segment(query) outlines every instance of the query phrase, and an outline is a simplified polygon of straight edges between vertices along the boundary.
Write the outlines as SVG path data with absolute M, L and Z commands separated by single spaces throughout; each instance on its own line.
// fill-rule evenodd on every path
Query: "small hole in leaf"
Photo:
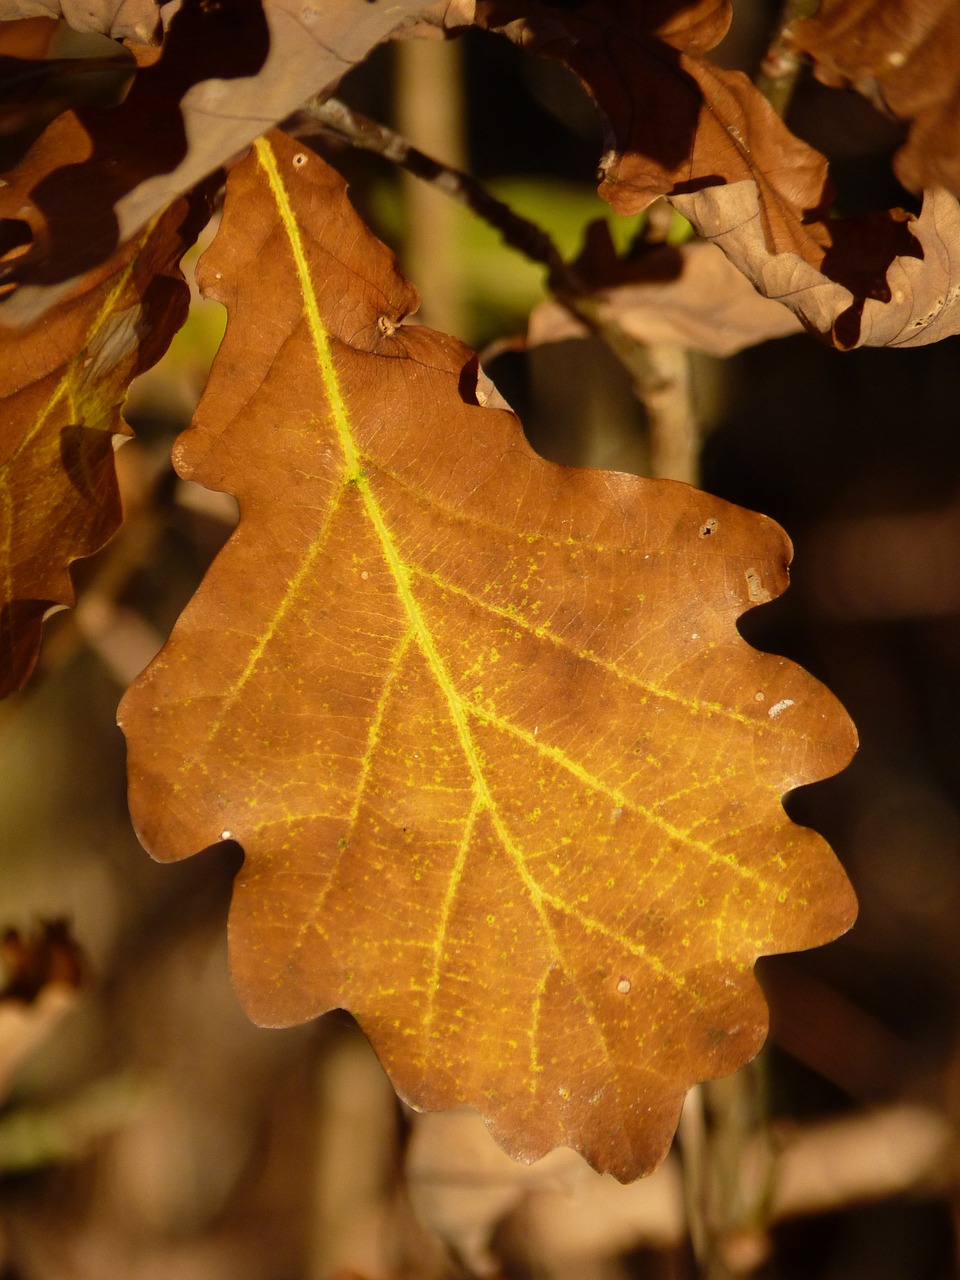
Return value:
M 308 158 L 306 154 L 301 152 L 294 155 L 292 161 L 295 168 L 300 168 L 306 165 Z
M 711 517 L 704 522 L 699 531 L 701 539 L 711 536 L 716 530 L 718 526 L 718 521 Z

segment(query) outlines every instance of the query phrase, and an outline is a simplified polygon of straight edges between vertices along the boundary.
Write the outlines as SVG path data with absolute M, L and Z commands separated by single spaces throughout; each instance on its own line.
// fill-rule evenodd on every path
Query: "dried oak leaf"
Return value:
M 588 229 L 588 245 L 574 265 L 580 279 L 592 288 L 591 296 L 601 304 L 601 318 L 613 318 L 624 332 L 645 344 L 676 344 L 723 358 L 757 343 L 803 331 L 800 322 L 788 307 L 763 296 L 717 246 L 694 240 L 675 248 L 664 244 L 644 247 L 637 258 L 626 260 L 615 256 L 607 224 L 599 221 Z M 549 300 L 534 308 L 528 323 L 528 346 L 586 335 L 587 329 L 558 301 Z
M 160 25 L 160 0 L 0 0 L 0 22 L 41 17 L 64 19 L 74 30 L 101 33 L 117 40 L 129 40 L 141 43 L 153 43 L 158 36 Z
M 695 0 L 687 5 L 668 0 L 638 6 L 629 0 L 593 0 L 569 12 L 536 0 L 480 0 L 478 22 L 534 52 L 563 63 L 578 75 L 607 121 L 610 149 L 602 161 L 600 194 L 619 212 L 638 212 L 658 197 L 753 178 L 759 187 L 764 228 L 771 250 L 791 250 L 819 263 L 828 240 L 821 221 L 832 199 L 825 157 L 794 136 L 744 74 L 718 68 L 704 56 L 726 33 L 732 11 L 726 0 Z
M 960 4 L 955 0 L 823 0 L 815 17 L 793 23 L 788 33 L 794 46 L 813 57 L 815 75 L 825 84 L 837 87 L 853 86 L 883 109 L 912 123 L 907 141 L 894 160 L 894 169 L 902 184 L 915 191 L 942 186 L 960 195 Z
M 87 108 L 62 115 L 45 131 L 14 176 L 18 200 L 3 192 L 0 219 L 28 221 L 35 243 L 10 269 L 7 278 L 18 286 L 0 306 L 0 319 L 9 325 L 29 323 L 60 298 L 65 283 L 101 262 L 167 204 L 243 150 L 256 137 L 335 82 L 378 43 L 417 21 L 460 22 L 464 15 L 446 0 L 397 0 L 389 6 L 354 0 L 236 0 L 227 3 L 185 0 L 168 27 L 160 60 L 140 70 L 123 104 L 112 108 Z M 0 220 L 0 245 L 6 223 Z
M 790 543 L 775 523 L 679 484 L 556 466 L 533 454 L 513 413 L 475 403 L 476 357 L 455 339 L 404 323 L 418 297 L 350 207 L 339 175 L 277 133 L 231 172 L 222 230 L 200 266 L 203 289 L 229 306 L 227 334 L 195 423 L 175 449 L 181 475 L 237 496 L 242 519 L 159 656 L 123 699 L 133 819 L 153 856 L 170 861 L 231 837 L 246 851 L 230 914 L 231 968 L 240 999 L 258 1023 L 290 1025 L 341 1005 L 357 1015 L 401 1095 L 417 1109 L 472 1104 L 511 1154 L 531 1159 L 564 1142 L 625 1181 L 655 1167 L 670 1140 L 685 1091 L 695 1079 L 735 1070 L 762 1042 L 767 1012 L 751 968 L 758 954 L 815 946 L 848 927 L 855 905 L 846 879 L 820 837 L 787 821 L 781 794 L 842 768 L 855 745 L 851 723 L 828 692 L 791 662 L 752 650 L 735 629 L 742 611 L 784 590 Z
M 750 259 L 744 252 L 734 261 L 762 291 L 796 310 L 802 321 L 830 342 L 838 328 L 843 346 L 857 344 L 857 321 L 866 303 L 892 301 L 897 290 L 889 277 L 907 258 L 923 256 L 908 215 L 896 209 L 848 220 L 828 216 L 833 194 L 824 156 L 791 134 L 746 76 L 714 67 L 703 54 L 725 31 L 726 6 L 716 0 L 636 6 L 625 0 L 595 0 L 571 12 L 534 2 L 521 5 L 515 0 L 481 0 L 478 20 L 527 48 L 564 63 L 579 76 L 607 121 L 611 148 L 601 165 L 600 193 L 619 213 L 636 214 L 661 194 L 725 249 L 727 242 L 715 216 L 708 227 L 698 221 L 702 197 L 714 214 L 727 210 L 724 230 L 737 235 L 742 199 L 729 193 L 755 188 Z M 812 323 L 787 293 L 767 293 L 759 283 L 773 254 L 808 265 L 834 290 L 837 308 L 830 323 Z M 937 264 L 927 265 L 929 280 L 916 286 L 926 296 L 947 288 Z
M 846 287 L 793 253 L 771 253 L 765 241 L 757 185 L 749 181 L 673 198 L 672 203 L 700 229 L 700 233 L 721 247 L 728 258 L 768 298 L 778 300 L 795 312 L 810 331 L 843 351 L 858 346 L 909 347 L 930 344 L 960 331 L 960 206 L 955 196 L 941 189 L 926 192 L 920 216 L 905 215 L 904 227 L 914 245 L 912 251 L 894 259 L 886 274 L 888 299 L 874 298 Z M 854 262 L 856 249 L 853 245 L 846 261 Z M 860 232 L 865 229 L 865 220 L 858 220 Z
M 23 332 L 0 329 L 0 569 L 0 697 L 23 685 L 36 663 L 44 614 L 53 606 L 74 602 L 68 565 L 100 548 L 119 526 L 121 514 L 114 467 L 114 435 L 128 433 L 120 413 L 131 378 L 156 362 L 186 317 L 190 295 L 176 265 L 201 228 L 209 207 L 199 196 L 190 202 L 181 200 L 46 319 Z

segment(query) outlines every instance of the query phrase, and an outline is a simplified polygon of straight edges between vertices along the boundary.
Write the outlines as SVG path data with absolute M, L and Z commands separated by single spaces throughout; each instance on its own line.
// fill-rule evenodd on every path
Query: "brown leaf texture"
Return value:
M 418 301 L 387 250 L 361 225 L 338 175 L 283 135 L 273 134 L 231 173 L 222 231 L 200 266 L 203 289 L 229 306 L 227 334 L 195 423 L 175 449 L 179 474 L 237 496 L 242 519 L 159 656 L 123 699 L 133 818 L 142 842 L 160 860 L 179 859 L 224 838 L 245 850 L 229 919 L 233 983 L 252 1018 L 267 1025 L 298 1023 L 339 1005 L 355 1013 L 404 1099 L 421 1110 L 471 1103 L 510 1153 L 530 1160 L 565 1142 L 624 1181 L 655 1167 L 670 1141 L 685 1091 L 695 1079 L 735 1070 L 763 1041 L 767 1012 L 751 968 L 758 954 L 815 946 L 843 932 L 855 912 L 850 885 L 820 837 L 787 821 L 781 794 L 841 769 L 854 750 L 853 728 L 834 698 L 792 662 L 753 650 L 736 632 L 740 613 L 784 590 L 790 543 L 775 523 L 679 484 L 556 466 L 532 453 L 512 412 L 475 404 L 476 357 L 455 339 L 402 322 Z
M 952 0 L 823 0 L 815 17 L 793 23 L 789 33 L 796 47 L 813 58 L 815 74 L 826 85 L 856 88 L 883 109 L 911 123 L 908 139 L 893 163 L 896 174 L 905 186 L 917 192 L 929 187 L 945 187 L 960 196 L 960 4 Z
M 114 435 L 128 432 L 119 415 L 131 378 L 156 362 L 186 317 L 190 294 L 175 264 L 197 236 L 208 209 L 199 198 L 190 205 L 182 200 L 142 235 L 124 248 L 113 263 L 46 319 L 22 333 L 0 329 L 0 541 L 0 697 L 25 683 L 37 659 L 43 616 L 52 605 L 74 602 L 68 565 L 100 548 L 119 526 L 121 514 L 114 467 Z
M 829 240 L 820 221 L 832 198 L 825 157 L 792 135 L 745 75 L 716 67 L 704 55 L 726 33 L 731 8 L 720 0 L 700 0 L 688 5 L 669 0 L 637 6 L 626 0 L 595 0 L 569 13 L 544 3 L 515 4 L 512 0 L 481 0 L 477 20 L 528 49 L 563 63 L 577 74 L 607 120 L 613 149 L 602 160 L 600 194 L 620 213 L 637 213 L 658 197 L 751 178 L 759 185 L 764 230 L 772 251 L 790 250 L 818 264 Z
M 457 8 L 440 0 L 402 0 L 390 5 L 369 4 L 367 0 L 230 0 L 227 5 L 185 0 L 169 26 L 160 60 L 140 70 L 128 95 L 119 107 L 66 112 L 47 129 L 12 179 L 17 195 L 4 191 L 0 200 L 0 218 L 29 222 L 34 242 L 30 251 L 19 257 L 8 277 L 19 286 L 0 306 L 0 320 L 9 325 L 29 323 L 58 300 L 67 282 L 100 263 L 173 200 L 242 151 L 253 139 L 336 81 L 376 45 L 417 20 L 460 22 Z
M 156 39 L 160 25 L 160 13 L 159 0 L 0 0 L 0 21 L 41 17 L 64 19 L 70 26 L 79 31 L 98 32 L 118 40 L 129 40 L 142 43 L 151 43 Z
M 915 246 L 913 252 L 896 258 L 887 272 L 887 300 L 865 297 L 836 282 L 794 253 L 771 254 L 766 244 L 756 186 L 750 181 L 673 198 L 672 203 L 714 242 L 767 298 L 778 300 L 793 310 L 809 330 L 843 351 L 858 346 L 907 347 L 925 345 L 960 332 L 960 206 L 954 196 L 945 190 L 927 191 L 920 215 L 903 223 Z
M 802 325 L 790 309 L 763 296 L 717 246 L 694 240 L 677 248 L 664 245 L 649 246 L 635 262 L 611 258 L 608 270 L 590 270 L 583 254 L 575 265 L 579 276 L 595 287 L 592 296 L 602 304 L 601 318 L 615 319 L 622 330 L 643 344 L 677 344 L 722 358 L 764 341 L 802 331 Z M 563 304 L 550 300 L 536 307 L 529 318 L 527 342 L 531 345 L 587 335 L 587 330 Z M 606 223 L 597 223 L 605 237 L 612 255 Z

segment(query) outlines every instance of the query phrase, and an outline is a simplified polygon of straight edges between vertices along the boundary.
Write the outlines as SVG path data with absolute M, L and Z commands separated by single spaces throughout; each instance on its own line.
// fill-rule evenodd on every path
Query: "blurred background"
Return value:
M 161 868 L 139 848 L 126 815 L 123 742 L 114 722 L 118 697 L 160 644 L 235 521 L 233 501 L 180 482 L 169 467 L 170 442 L 188 422 L 224 325 L 219 307 L 199 303 L 167 359 L 133 388 L 127 414 L 138 435 L 117 454 L 128 520 L 104 553 L 76 567 L 79 608 L 50 620 L 40 671 L 24 692 L 0 704 L 0 893 L 7 985 L 0 1002 L 0 1276 L 5 1280 L 384 1280 L 465 1276 L 802 1280 L 938 1280 L 956 1275 L 960 1082 L 960 450 L 957 340 L 914 351 L 832 352 L 803 334 L 762 344 L 729 359 L 687 353 L 702 488 L 778 519 L 797 547 L 791 590 L 741 623 L 750 642 L 801 662 L 839 695 L 860 728 L 861 752 L 842 776 L 790 796 L 790 815 L 828 837 L 860 895 L 860 921 L 847 937 L 814 953 L 760 962 L 772 1014 L 772 1038 L 755 1065 L 691 1094 L 676 1149 L 653 1179 L 623 1189 L 563 1150 L 527 1169 L 506 1159 L 469 1113 L 417 1118 L 400 1109 L 363 1037 L 344 1013 L 286 1032 L 257 1029 L 242 1015 L 227 979 L 225 919 L 240 852 L 226 845 Z M 397 252 L 424 299 L 421 319 L 470 341 L 541 453 L 562 463 L 649 471 L 648 417 L 621 365 L 596 338 L 525 345 L 527 315 L 546 295 L 542 271 L 502 245 L 496 232 L 434 190 L 328 138 L 316 144 L 349 176 L 356 204 Z M 455 42 L 411 41 L 381 49 L 341 85 L 340 97 L 481 182 L 552 234 L 565 257 L 577 254 L 591 220 L 615 220 L 594 193 L 602 141 L 595 111 L 570 75 L 474 30 Z M 831 157 L 840 211 L 916 204 L 889 176 L 901 130 L 854 95 L 823 89 L 803 75 L 788 118 L 793 130 Z M 775 4 L 738 0 L 736 24 L 718 60 L 754 72 L 778 16 Z M 623 221 L 611 231 L 621 250 L 642 228 Z

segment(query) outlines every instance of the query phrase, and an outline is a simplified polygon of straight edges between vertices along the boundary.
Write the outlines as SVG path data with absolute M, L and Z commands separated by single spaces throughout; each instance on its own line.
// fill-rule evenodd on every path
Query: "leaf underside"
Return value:
M 848 882 L 821 837 L 786 820 L 781 794 L 842 768 L 855 746 L 851 724 L 832 696 L 793 663 L 752 650 L 735 630 L 740 613 L 784 590 L 790 543 L 773 522 L 678 484 L 558 467 L 533 454 L 513 413 L 476 403 L 476 357 L 456 340 L 403 322 L 417 296 L 351 208 L 341 178 L 290 139 L 274 133 L 231 173 L 222 231 L 200 266 L 203 290 L 229 307 L 228 331 L 195 422 L 175 451 L 180 475 L 237 495 L 242 520 L 158 657 L 123 700 L 133 819 L 144 844 L 158 859 L 178 859 L 224 838 L 245 850 L 230 917 L 231 966 L 238 995 L 258 1023 L 290 1025 L 340 1005 L 355 1013 L 404 1099 L 420 1109 L 473 1104 L 511 1154 L 530 1160 L 565 1142 L 624 1181 L 655 1167 L 670 1141 L 685 1090 L 696 1080 L 734 1070 L 759 1048 L 767 1014 L 751 969 L 757 955 L 818 945 L 846 929 L 855 910 Z

